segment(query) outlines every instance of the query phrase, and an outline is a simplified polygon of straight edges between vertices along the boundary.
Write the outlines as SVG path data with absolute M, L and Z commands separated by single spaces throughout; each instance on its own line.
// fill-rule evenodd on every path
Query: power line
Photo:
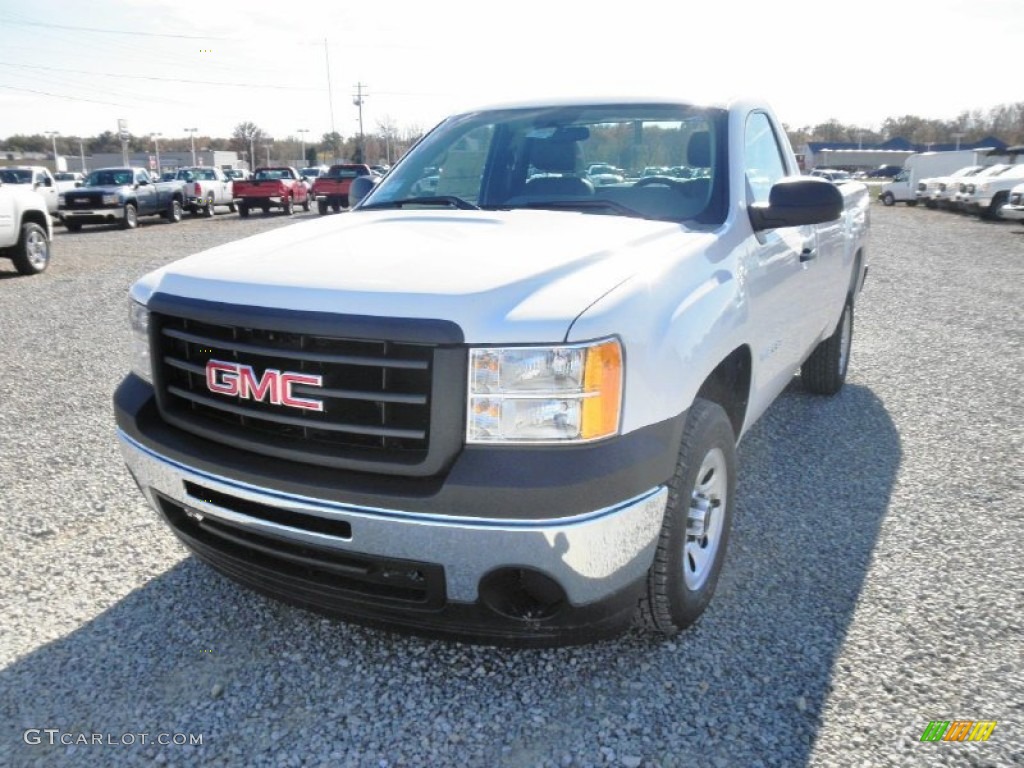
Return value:
M 18 25 L 76 31 L 81 31 L 104 34 L 111 34 L 193 40 L 207 40 L 238 41 L 239 38 L 216 36 L 203 36 L 162 33 L 157 33 L 110 29 L 105 29 L 89 27 L 57 24 L 41 22 L 12 20 L 8 18 L 7 23 Z
M 130 108 L 133 105 L 129 105 L 116 102 L 111 102 L 52 93 L 43 91 L 0 84 L 0 88 L 31 93 L 63 99 L 110 105 Z
M 262 83 L 250 83 L 211 81 L 138 75 L 131 75 L 115 73 L 87 71 L 74 69 L 20 64 L 0 61 L 0 66 L 4 66 L 21 69 L 41 70 L 79 74 L 79 75 L 96 76 L 164 82 L 170 82 L 186 84 L 209 85 L 228 87 L 240 87 L 297 91 L 322 91 L 322 88 L 286 85 L 273 85 Z

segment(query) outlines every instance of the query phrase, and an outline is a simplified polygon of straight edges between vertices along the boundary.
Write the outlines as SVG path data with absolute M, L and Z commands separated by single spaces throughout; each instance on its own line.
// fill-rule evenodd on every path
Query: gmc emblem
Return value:
M 211 392 L 273 404 L 322 412 L 325 408 L 321 400 L 298 397 L 293 394 L 293 386 L 297 384 L 320 387 L 322 383 L 322 376 L 270 369 L 266 369 L 262 376 L 258 378 L 252 366 L 210 359 L 207 363 L 205 371 L 207 387 Z

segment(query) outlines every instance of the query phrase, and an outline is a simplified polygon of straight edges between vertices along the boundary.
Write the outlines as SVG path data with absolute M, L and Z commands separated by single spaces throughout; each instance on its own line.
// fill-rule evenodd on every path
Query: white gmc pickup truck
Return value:
M 271 596 L 356 621 L 485 642 L 541 645 L 585 641 L 618 633 L 633 622 L 669 635 L 695 622 L 709 603 L 723 565 L 736 498 L 736 443 L 798 372 L 809 391 L 834 395 L 846 379 L 857 296 L 867 273 L 868 195 L 866 187 L 802 177 L 785 133 L 769 107 L 756 101 L 701 106 L 672 98 L 518 104 L 456 114 L 435 128 L 382 179 L 356 179 L 352 212 L 276 230 L 207 251 L 145 275 L 129 291 L 134 366 L 114 395 L 120 446 L 142 493 L 189 549 L 219 572 Z M 600 161 L 625 169 L 622 181 L 594 187 L 584 169 Z M 663 167 L 665 175 L 639 176 L 644 167 Z

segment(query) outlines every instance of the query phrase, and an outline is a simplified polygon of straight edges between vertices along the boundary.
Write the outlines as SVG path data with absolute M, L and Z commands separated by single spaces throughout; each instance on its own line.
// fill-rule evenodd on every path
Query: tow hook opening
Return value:
M 486 575 L 480 582 L 479 589 L 480 600 L 487 608 L 504 617 L 524 621 L 533 621 L 549 619 L 559 613 L 566 604 L 566 596 L 563 588 L 550 576 L 530 568 L 501 568 Z

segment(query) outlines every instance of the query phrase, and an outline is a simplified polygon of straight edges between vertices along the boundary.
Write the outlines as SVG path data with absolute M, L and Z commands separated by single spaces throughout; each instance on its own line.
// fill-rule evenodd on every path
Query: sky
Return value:
M 520 0 L 511 4 L 474 0 L 392 0 L 388 2 L 303 0 L 293 3 L 153 0 L 0 0 L 0 137 L 56 131 L 66 138 L 116 130 L 121 118 L 133 134 L 184 137 L 193 126 L 200 135 L 228 137 L 239 122 L 252 121 L 274 138 L 316 138 L 334 129 L 347 138 L 359 132 L 359 111 L 353 102 L 361 83 L 363 128 L 369 133 L 385 122 L 411 132 L 428 129 L 449 113 L 482 105 L 541 97 L 666 94 L 708 102 L 749 95 L 766 99 L 791 129 L 834 120 L 876 130 L 885 118 L 909 115 L 949 120 L 966 111 L 1023 101 L 1024 3 L 1020 0 L 865 0 L 842 4 L 796 0 L 685 3 L 650 0 L 598 3 L 573 0 Z

